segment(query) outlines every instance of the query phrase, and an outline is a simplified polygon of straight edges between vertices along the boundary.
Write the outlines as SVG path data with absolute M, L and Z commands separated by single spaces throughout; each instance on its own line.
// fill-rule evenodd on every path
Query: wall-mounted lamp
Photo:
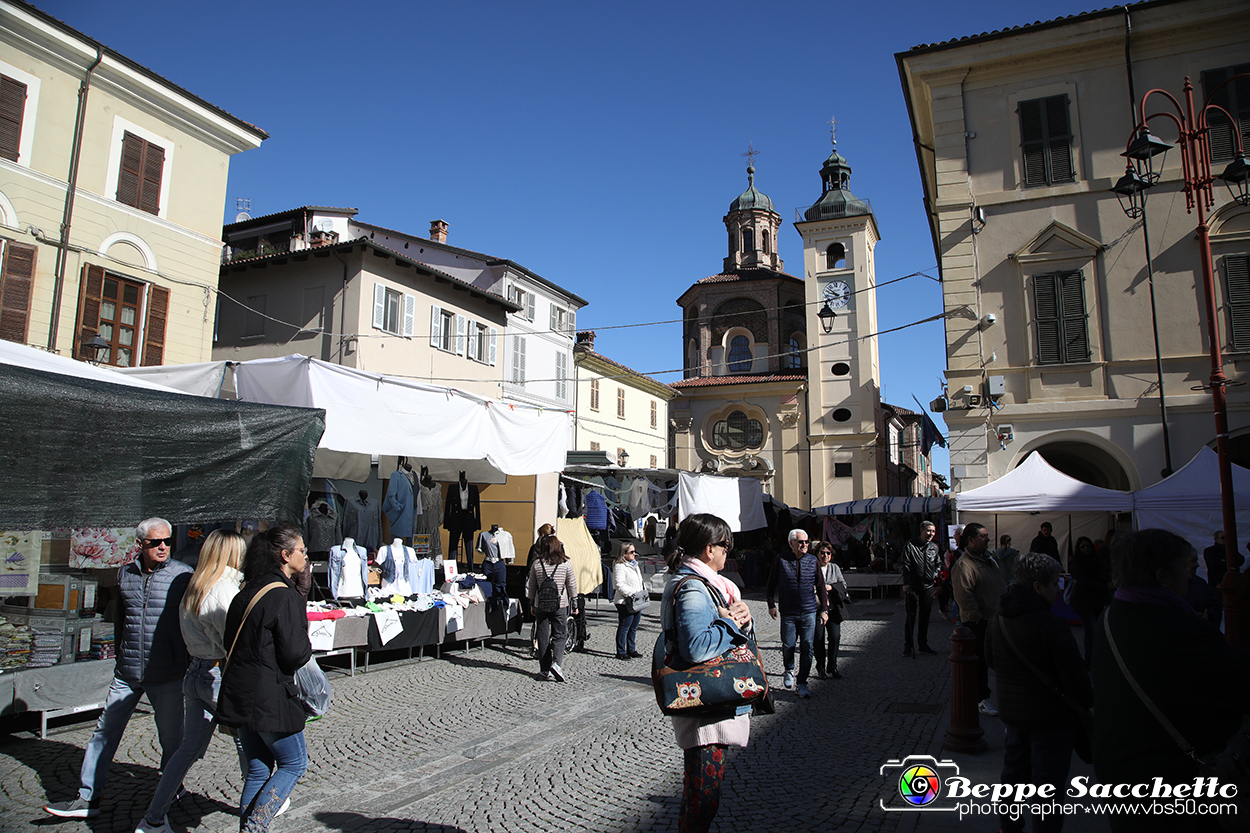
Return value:
M 832 330 L 833 322 L 837 314 L 833 311 L 827 301 L 818 312 L 818 317 L 820 320 L 822 328 L 826 334 L 830 334 Z
M 975 234 L 983 230 L 987 223 L 987 217 L 984 207 L 978 206 L 974 209 L 973 217 L 972 232 Z
M 987 328 L 994 325 L 998 319 L 994 313 L 987 313 L 982 320 L 982 327 Z
M 111 344 L 105 340 L 97 333 L 94 337 L 84 343 L 83 346 L 84 350 L 89 350 L 93 351 L 92 358 L 87 360 L 90 364 L 99 366 L 102 354 L 111 349 Z
M 618 457 L 618 463 L 620 467 L 625 467 L 628 460 L 629 456 L 627 452 L 622 449 Z

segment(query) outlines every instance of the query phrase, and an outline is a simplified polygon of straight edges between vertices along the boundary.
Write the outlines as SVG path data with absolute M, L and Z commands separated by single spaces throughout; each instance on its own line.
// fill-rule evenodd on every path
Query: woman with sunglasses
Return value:
M 618 614 L 618 626 L 616 634 L 616 659 L 627 660 L 643 656 L 636 650 L 636 636 L 641 616 L 641 611 L 634 611 L 629 602 L 631 596 L 644 590 L 642 574 L 636 559 L 636 547 L 631 541 L 622 541 L 613 568 L 612 577 L 615 590 L 614 599 Z
M 667 564 L 673 575 L 665 587 L 661 609 L 662 633 L 655 650 L 670 655 L 677 653 L 688 664 L 702 663 L 748 640 L 744 630 L 751 626 L 751 614 L 736 585 L 719 575 L 733 546 L 731 532 L 725 520 L 710 514 L 694 514 L 681 520 L 676 547 Z M 708 831 L 718 811 L 728 746 L 746 746 L 749 740 L 751 705 L 739 707 L 733 716 L 721 718 L 672 716 L 677 744 L 684 752 L 684 786 L 678 821 L 678 832 Z M 686 581 L 673 598 L 677 585 L 684 576 L 696 576 L 703 581 Z M 709 586 L 718 590 L 719 599 L 709 590 Z
M 817 676 L 821 679 L 841 679 L 842 675 L 837 669 L 837 661 L 840 645 L 840 626 L 845 617 L 844 607 L 848 596 L 848 587 L 840 567 L 833 559 L 833 544 L 823 540 L 815 545 L 815 554 L 819 563 L 820 579 L 824 582 L 829 601 L 829 618 L 824 624 L 817 623 L 813 648 Z
M 221 678 L 221 665 L 226 653 L 223 630 L 231 602 L 238 592 L 242 578 L 241 568 L 246 547 L 243 536 L 231 530 L 217 530 L 209 533 L 202 546 L 197 565 L 179 607 L 180 629 L 191 660 L 182 687 L 185 704 L 181 745 L 161 773 L 161 778 L 142 821 L 135 833 L 168 833 L 171 829 L 164 818 L 189 768 L 203 756 L 212 738 Z
M 307 552 L 299 528 L 281 523 L 255 535 L 248 549 L 244 567 L 244 587 L 231 603 L 226 619 L 224 636 L 227 658 L 223 671 L 218 704 L 219 722 L 237 728 L 244 759 L 244 783 L 240 804 L 240 830 L 244 833 L 266 832 L 308 764 L 303 732 L 306 716 L 293 680 L 294 674 L 312 657 L 304 603 L 292 580 L 306 568 Z

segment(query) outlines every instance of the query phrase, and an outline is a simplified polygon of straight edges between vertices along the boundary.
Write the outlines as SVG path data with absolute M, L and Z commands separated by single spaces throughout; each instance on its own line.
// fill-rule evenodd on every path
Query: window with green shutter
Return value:
M 1089 361 L 1088 317 L 1085 304 L 1082 271 L 1073 271 L 1034 276 L 1035 306 L 1038 351 L 1037 363 L 1044 364 L 1079 363 Z
M 1018 106 L 1023 154 L 1023 183 L 1027 188 L 1076 181 L 1072 162 L 1072 134 L 1069 113 L 1069 101 L 1066 94 L 1019 102 Z
M 1226 285 L 1226 297 L 1229 313 L 1229 343 L 1232 351 L 1250 351 L 1250 254 L 1230 254 L 1223 257 L 1223 261 Z
M 1236 122 L 1244 152 L 1250 153 L 1250 77 L 1237 79 L 1220 88 L 1220 85 L 1237 75 L 1250 73 L 1250 63 L 1202 72 L 1202 92 L 1204 99 L 1211 96 L 1211 103 L 1223 108 L 1230 114 Z M 1236 146 L 1232 124 L 1221 111 L 1213 109 L 1208 111 L 1210 162 L 1231 162 L 1235 156 Z

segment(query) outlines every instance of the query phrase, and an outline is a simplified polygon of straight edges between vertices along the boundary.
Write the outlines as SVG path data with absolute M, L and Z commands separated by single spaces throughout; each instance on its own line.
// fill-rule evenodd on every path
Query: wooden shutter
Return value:
M 1226 283 L 1226 294 L 1229 311 L 1229 343 L 1233 351 L 1250 351 L 1250 254 L 1231 254 L 1223 257 Z
M 1045 101 L 1049 184 L 1075 181 L 1071 155 L 1071 133 L 1069 119 L 1069 103 L 1066 95 L 1049 97 Z
M 552 304 L 549 309 L 550 314 L 549 317 L 549 329 L 553 332 L 558 332 L 558 311 L 556 306 Z
M 599 411 L 599 381 L 594 379 L 590 380 L 590 410 Z
M 441 346 L 442 312 L 441 308 L 437 306 L 432 306 L 430 344 L 436 348 Z
M 374 288 L 374 306 L 372 327 L 380 329 L 384 329 L 385 325 L 385 313 L 386 291 L 385 286 L 380 283 L 375 283 Z
M 116 199 L 120 202 L 153 214 L 158 214 L 164 159 L 164 149 L 126 131 L 123 136 L 123 143 Z
M 535 315 L 535 296 L 533 293 L 525 292 L 525 316 L 527 320 L 533 322 Z
M 142 176 L 142 183 L 138 208 L 142 210 L 155 215 L 159 214 L 159 204 L 163 171 L 164 157 L 163 148 L 150 143 L 146 143 Z
M 1083 277 L 1082 273 L 1078 271 L 1060 275 L 1060 295 L 1064 341 L 1064 362 L 1087 362 L 1090 356 L 1086 310 L 1084 302 Z
M 1056 364 L 1062 361 L 1061 346 L 1061 325 L 1058 306 L 1058 275 L 1040 275 L 1034 277 L 1035 300 L 1038 348 L 1038 364 Z
M 403 310 L 402 333 L 405 337 L 412 337 L 414 332 L 415 324 L 415 311 L 416 299 L 415 295 L 403 294 L 403 301 L 404 305 Z
M 163 364 L 163 350 L 165 345 L 170 293 L 168 289 L 151 284 L 148 293 L 147 319 L 145 328 L 142 363 L 143 366 L 156 366 Z
M 455 339 L 454 350 L 457 356 L 466 356 L 467 328 L 467 320 L 465 316 L 459 315 L 455 315 Z
M 567 387 L 566 383 L 567 367 L 567 355 L 562 352 L 556 353 L 556 398 L 562 400 L 567 399 Z
M 1228 110 L 1236 121 L 1241 137 L 1243 151 L 1250 153 L 1250 79 L 1244 78 L 1231 83 L 1216 92 L 1216 88 L 1233 76 L 1250 72 L 1250 63 L 1241 65 L 1202 72 L 1203 97 L 1211 96 L 1211 103 Z M 1213 109 L 1208 111 L 1210 158 L 1211 162 L 1223 162 L 1232 161 L 1236 152 L 1236 143 L 1232 125 L 1221 111 Z
M 81 278 L 80 300 L 74 354 L 77 358 L 85 360 L 94 360 L 96 356 L 95 351 L 83 347 L 85 343 L 98 334 L 100 309 L 105 271 L 102 267 L 90 264 L 83 267 Z
M 20 143 L 27 90 L 27 85 L 8 77 L 0 75 L 0 157 L 16 162 L 19 158 Z
M 523 337 L 515 337 L 513 341 L 511 354 L 512 358 L 512 383 L 519 385 L 524 385 L 525 381 L 525 352 L 526 343 Z
M 571 308 L 568 313 L 568 331 L 571 335 L 576 333 L 576 310 Z
M 31 300 L 36 260 L 36 248 L 7 241 L 3 242 L 3 273 L 0 277 L 0 339 L 26 344 L 28 335 Z
M 488 361 L 489 365 L 494 366 L 496 365 L 497 348 L 497 334 L 498 332 L 496 328 L 489 328 L 489 357 Z

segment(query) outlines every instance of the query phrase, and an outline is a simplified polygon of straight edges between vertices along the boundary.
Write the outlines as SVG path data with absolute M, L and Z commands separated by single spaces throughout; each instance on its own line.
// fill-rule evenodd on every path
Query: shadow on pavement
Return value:
M 313 814 L 315 818 L 329 829 L 341 831 L 387 831 L 387 833 L 467 833 L 462 828 L 410 819 L 369 817 L 357 813 L 339 812 L 321 812 Z

